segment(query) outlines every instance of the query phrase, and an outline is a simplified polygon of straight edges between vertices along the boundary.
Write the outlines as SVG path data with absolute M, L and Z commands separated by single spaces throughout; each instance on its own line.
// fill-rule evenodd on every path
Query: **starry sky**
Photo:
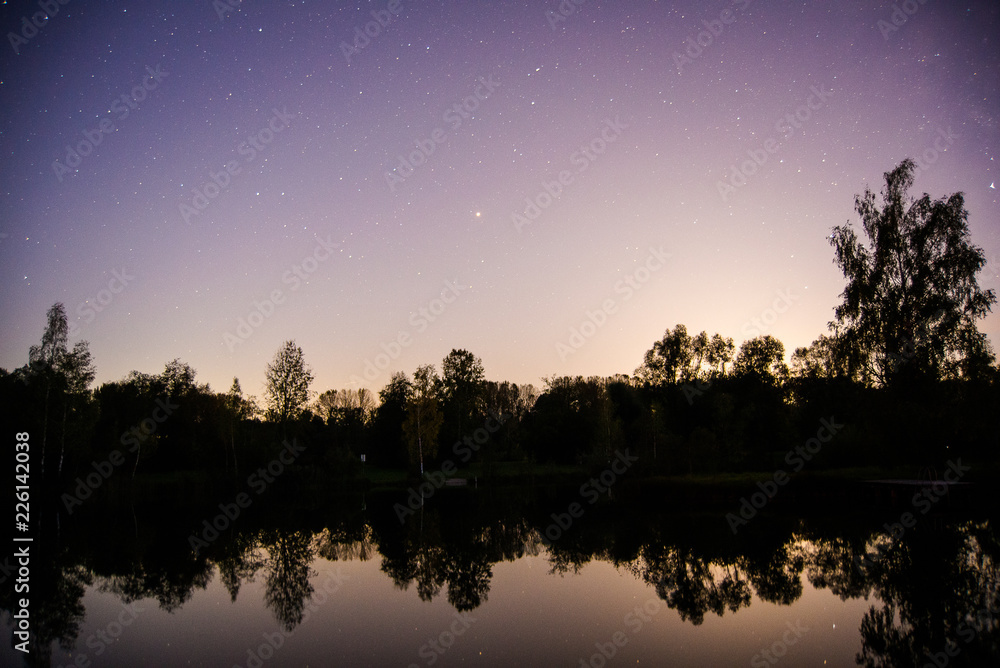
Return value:
M 994 157 L 1000 109 L 1000 6 L 995 2 L 868 2 L 510 0 L 232 1 L 68 1 L 46 19 L 37 2 L 2 3 L 0 60 L 0 368 L 20 367 L 44 330 L 46 310 L 57 300 L 66 304 L 73 340 L 89 340 L 101 382 L 119 379 L 133 369 L 155 374 L 178 357 L 220 392 L 237 376 L 248 393 L 262 393 L 265 366 L 286 338 L 301 344 L 320 391 L 361 385 L 377 391 L 393 372 L 440 361 L 454 347 L 480 355 L 489 379 L 539 384 L 542 376 L 631 373 L 653 341 L 676 323 L 741 340 L 772 333 L 791 351 L 824 333 L 845 284 L 828 239 L 832 227 L 854 219 L 854 195 L 882 185 L 883 174 L 909 155 L 921 161 L 913 194 L 965 192 L 973 242 L 990 258 L 979 285 L 1000 290 L 1000 234 Z M 1000 342 L 1000 314 L 980 322 L 995 346 Z

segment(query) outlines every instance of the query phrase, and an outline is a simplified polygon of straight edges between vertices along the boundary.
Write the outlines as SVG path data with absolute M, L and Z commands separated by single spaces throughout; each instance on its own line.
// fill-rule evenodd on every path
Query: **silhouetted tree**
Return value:
M 329 423 L 333 418 L 337 403 L 338 390 L 326 390 L 319 395 L 316 400 L 313 409 L 314 413 L 322 419 L 325 423 Z
M 163 384 L 168 396 L 179 399 L 196 389 L 195 383 L 196 371 L 188 364 L 176 357 L 173 361 L 167 362 L 161 376 Z
M 707 354 L 707 361 L 712 369 L 712 376 L 724 376 L 726 372 L 725 366 L 732 362 L 735 348 L 733 339 L 730 337 L 723 338 L 720 334 L 714 334 L 709 343 Z
M 41 435 L 41 448 L 39 460 L 39 471 L 44 476 L 46 464 L 54 465 L 58 476 L 62 473 L 68 438 L 74 450 L 82 450 L 89 441 L 96 415 L 92 405 L 89 387 L 96 374 L 88 342 L 80 341 L 68 350 L 68 325 L 63 303 L 55 303 L 47 313 L 47 324 L 40 344 L 29 349 L 29 363 L 19 375 L 41 408 L 39 419 Z M 59 444 L 58 453 L 47 447 L 50 440 Z
M 590 453 L 597 430 L 596 414 L 590 410 L 584 379 L 578 376 L 544 378 L 546 390 L 536 401 L 526 420 L 528 432 L 527 441 L 537 460 L 566 464 L 579 463 Z
M 45 468 L 50 408 L 53 391 L 57 392 L 61 391 L 61 380 L 58 370 L 67 351 L 68 333 L 68 325 L 64 305 L 58 301 L 47 312 L 47 324 L 40 344 L 29 349 L 29 371 L 36 378 L 40 379 L 43 391 L 41 454 L 39 465 L 40 471 L 44 476 Z
M 441 390 L 441 397 L 444 402 L 444 411 L 451 428 L 447 433 L 457 439 L 461 439 L 474 415 L 480 408 L 484 382 L 484 369 L 480 359 L 465 349 L 453 349 L 442 361 Z
M 502 451 L 504 455 L 509 456 L 516 443 L 516 431 L 514 427 L 518 418 L 513 417 L 523 412 L 520 404 L 521 392 L 517 385 L 509 382 L 501 382 L 487 381 L 483 383 L 481 396 L 483 413 L 495 420 L 504 419 L 504 426 L 497 432 L 492 434 L 487 442 L 482 444 L 481 451 L 484 464 L 484 476 L 489 476 L 491 471 L 487 463 L 491 463 L 499 457 Z
M 234 377 L 229 391 L 225 396 L 225 404 L 227 411 L 226 419 L 228 428 L 229 451 L 232 455 L 234 475 L 238 475 L 238 461 L 236 445 L 237 435 L 241 432 L 243 424 L 255 414 L 255 408 L 252 402 L 244 397 L 238 377 Z M 227 468 L 228 466 L 228 454 L 227 456 Z
M 770 335 L 762 335 L 746 341 L 741 345 L 734 364 L 734 375 L 742 377 L 748 377 L 772 385 L 779 384 L 788 378 L 788 368 L 784 361 L 784 346 L 779 340 Z
M 365 451 L 364 446 L 367 442 L 368 428 L 375 409 L 375 399 L 368 388 L 358 388 L 324 392 L 321 396 L 326 422 L 337 443 L 343 448 L 345 453 L 351 453 L 351 457 L 356 457 Z M 332 402 L 326 407 L 326 402 Z
M 692 340 L 688 333 L 685 325 L 677 324 L 673 331 L 667 329 L 660 341 L 654 342 L 650 350 L 645 353 L 643 364 L 635 371 L 642 381 L 655 385 L 661 385 L 667 383 L 675 383 L 685 375 L 693 357 Z
M 379 453 L 378 462 L 384 464 L 405 466 L 408 460 L 405 434 L 402 428 L 407 416 L 407 408 L 412 392 L 412 384 L 404 372 L 394 372 L 386 385 L 379 393 L 380 403 L 376 410 L 372 421 L 373 441 L 383 452 Z
M 592 435 L 591 455 L 595 457 L 597 461 L 610 461 L 613 452 L 621 443 L 622 428 L 621 421 L 618 417 L 616 407 L 609 393 L 609 387 L 613 380 L 599 377 L 590 377 L 581 386 L 581 396 L 586 412 L 592 417 L 594 428 Z
M 848 281 L 831 325 L 851 347 L 849 358 L 867 384 L 890 385 L 894 380 L 919 376 L 935 379 L 975 376 L 992 363 L 993 355 L 986 337 L 977 330 L 976 321 L 986 315 L 997 298 L 992 290 L 980 290 L 975 276 L 986 263 L 983 251 L 970 243 L 963 193 L 932 201 L 926 193 L 918 200 L 909 199 L 907 193 L 913 182 L 915 163 L 909 158 L 886 174 L 881 208 L 869 188 L 854 201 L 868 245 L 862 245 L 850 223 L 834 228 L 830 241 L 836 252 L 835 261 Z
M 82 448 L 91 433 L 96 416 L 92 408 L 90 385 L 96 377 L 96 369 L 86 340 L 75 343 L 72 350 L 63 355 L 58 370 L 62 376 L 62 384 L 64 388 L 64 394 L 62 398 L 62 422 L 60 432 L 60 446 L 57 473 L 61 475 L 66 451 L 67 433 L 78 448 Z
M 796 348 L 791 357 L 791 363 L 790 374 L 797 378 L 823 378 L 848 377 L 850 373 L 843 349 L 845 343 L 833 335 L 821 335 L 808 346 Z
M 645 353 L 643 364 L 635 370 L 635 375 L 639 381 L 651 385 L 660 385 L 703 380 L 724 375 L 726 364 L 732 363 L 734 347 L 733 338 L 724 338 L 716 333 L 710 337 L 704 330 L 694 337 L 689 336 L 685 325 L 679 323 L 673 330 L 667 329 L 660 341 L 654 342 L 651 348 Z
M 284 426 L 289 421 L 297 417 L 302 411 L 309 399 L 309 386 L 313 380 L 313 374 L 305 363 L 302 349 L 292 340 L 287 340 L 276 354 L 272 362 L 267 365 L 266 374 L 265 395 L 269 419 Z
M 420 475 L 424 473 L 424 457 L 433 458 L 438 452 L 438 436 L 443 419 L 440 409 L 437 388 L 439 381 L 433 365 L 422 365 L 415 371 L 412 387 L 412 391 L 407 408 L 407 417 L 403 427 L 409 442 L 411 463 L 419 463 Z

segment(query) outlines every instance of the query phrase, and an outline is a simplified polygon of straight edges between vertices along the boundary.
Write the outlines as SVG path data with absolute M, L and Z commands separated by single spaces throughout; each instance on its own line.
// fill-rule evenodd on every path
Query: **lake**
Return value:
M 441 489 L 411 512 L 405 491 L 333 496 L 305 503 L 288 489 L 240 508 L 229 489 L 206 495 L 180 494 L 168 501 L 96 500 L 69 516 L 43 515 L 32 568 L 32 625 L 37 634 L 28 662 L 8 644 L 0 655 L 5 665 L 102 666 L 565 666 L 982 665 L 998 658 L 1000 577 L 997 539 L 991 519 L 971 510 L 941 504 L 892 536 L 886 531 L 911 507 L 826 501 L 790 502 L 753 518 L 734 535 L 724 515 L 737 505 L 728 499 L 702 504 L 651 485 L 623 486 L 616 496 L 588 503 L 575 488 L 542 486 L 508 489 Z

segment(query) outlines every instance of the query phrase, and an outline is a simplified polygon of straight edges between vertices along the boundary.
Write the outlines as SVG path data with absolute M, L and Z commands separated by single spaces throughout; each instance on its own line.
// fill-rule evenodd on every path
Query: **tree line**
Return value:
M 815 431 L 821 419 L 833 416 L 845 426 L 815 466 L 937 465 L 959 453 L 980 461 L 996 459 L 998 436 L 991 408 L 1000 403 L 1000 373 L 990 343 L 976 326 L 997 300 L 993 291 L 979 288 L 976 277 L 986 263 L 983 251 L 971 243 L 963 196 L 908 198 L 915 165 L 908 159 L 886 174 L 880 203 L 869 189 L 855 199 L 863 239 L 851 223 L 834 228 L 830 241 L 847 283 L 827 332 L 787 356 L 783 342 L 767 334 L 735 344 L 733 338 L 703 331 L 693 336 L 682 323 L 666 329 L 632 373 L 606 377 L 550 377 L 540 387 L 486 379 L 481 359 L 465 349 L 453 349 L 439 365 L 421 365 L 410 374 L 397 371 L 377 394 L 365 388 L 313 390 L 313 376 L 301 347 L 287 340 L 264 370 L 265 396 L 246 396 L 237 377 L 224 393 L 196 381 L 196 370 L 177 358 L 156 375 L 132 370 L 125 378 L 90 389 L 97 372 L 86 340 L 69 344 L 66 312 L 61 302 L 50 307 L 40 344 L 30 347 L 27 364 L 10 372 L 0 369 L 2 401 L 32 434 L 40 474 L 48 481 L 65 482 L 99 459 L 127 446 L 127 476 L 195 470 L 235 478 L 275 456 L 285 438 L 300 438 L 309 445 L 299 464 L 329 476 L 354 477 L 365 464 L 420 473 L 440 464 L 453 444 L 476 436 L 475 462 L 487 480 L 507 463 L 597 467 L 625 447 L 641 459 L 637 471 L 656 474 L 765 470 L 780 464 L 781 456 Z M 481 444 L 478 439 L 488 419 L 496 426 Z

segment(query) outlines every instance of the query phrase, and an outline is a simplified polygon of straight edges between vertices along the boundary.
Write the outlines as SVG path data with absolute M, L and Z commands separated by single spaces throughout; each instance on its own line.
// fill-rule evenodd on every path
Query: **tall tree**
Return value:
M 314 379 L 310 368 L 306 365 L 301 347 L 297 346 L 293 340 L 285 342 L 276 354 L 272 362 L 267 365 L 265 377 L 265 395 L 269 419 L 283 425 L 298 416 L 302 411 L 309 399 L 309 386 Z
M 611 378 L 594 376 L 586 379 L 581 386 L 583 402 L 586 412 L 590 414 L 593 428 L 592 436 L 593 440 L 591 454 L 600 459 L 606 459 L 610 462 L 612 451 L 620 439 L 621 421 L 617 418 L 614 403 L 609 393 L 609 386 L 615 381 Z
M 380 407 L 389 404 L 404 406 L 412 391 L 412 384 L 407 375 L 402 372 L 394 372 L 386 385 L 379 393 L 380 403 Z
M 67 352 L 68 336 L 68 326 L 65 308 L 61 302 L 56 302 L 46 313 L 47 325 L 42 337 L 41 345 L 32 346 L 29 351 L 29 363 L 38 364 L 53 368 L 57 366 Z
M 831 326 L 851 346 L 849 358 L 867 384 L 884 385 L 920 376 L 934 379 L 972 376 L 992 362 L 993 355 L 985 336 L 977 330 L 976 321 L 984 317 L 997 300 L 993 290 L 981 290 L 975 278 L 986 262 L 983 250 L 971 244 L 963 193 L 932 201 L 926 193 L 915 201 L 906 194 L 913 183 L 915 164 L 908 158 L 886 174 L 880 207 L 869 188 L 854 201 L 868 245 L 862 244 L 850 223 L 834 228 L 830 241 L 835 250 L 835 261 L 848 280 Z
M 372 421 L 373 443 L 377 445 L 376 456 L 380 464 L 398 465 L 405 466 L 408 458 L 407 437 L 402 428 L 407 416 L 408 405 L 412 392 L 412 383 L 404 372 L 394 372 L 386 385 L 379 393 L 380 402 L 376 410 Z
M 711 347 L 711 343 L 706 331 L 704 330 L 691 340 L 692 358 L 686 380 L 696 379 L 702 377 L 702 364 L 708 360 Z
M 44 477 L 49 420 L 50 404 L 53 391 L 59 391 L 62 379 L 58 370 L 67 352 L 68 332 L 68 323 L 64 305 L 58 301 L 47 312 L 47 323 L 40 345 L 29 348 L 29 368 L 32 376 L 41 379 L 43 390 L 42 443 L 41 447 L 40 470 Z
M 781 341 L 770 335 L 762 335 L 746 341 L 741 345 L 734 364 L 734 375 L 750 378 L 774 385 L 787 379 L 788 369 L 784 361 L 784 346 Z
M 77 418 L 90 402 L 90 385 L 96 377 L 96 370 L 87 341 L 78 341 L 72 350 L 64 354 L 58 368 L 63 378 L 65 393 L 63 398 L 62 425 L 60 440 L 60 449 L 57 472 L 61 475 L 65 456 L 66 435 L 71 424 L 79 426 Z M 73 429 L 74 434 L 79 436 L 83 429 Z
M 636 375 L 643 381 L 654 385 L 671 384 L 676 382 L 686 374 L 693 357 L 692 340 L 684 324 L 677 324 L 672 332 L 668 327 L 661 340 L 654 342 L 650 350 L 645 353 L 643 364 L 636 371 Z
M 821 335 L 808 346 L 796 348 L 791 358 L 791 374 L 798 378 L 821 378 L 848 377 L 850 373 L 842 350 L 844 343 L 834 336 L 828 335 Z
M 407 417 L 403 427 L 410 445 L 411 462 L 419 464 L 420 474 L 425 473 L 423 464 L 425 453 L 430 459 L 438 453 L 438 436 L 443 420 L 443 416 L 439 408 L 438 391 L 439 380 L 433 365 L 424 365 L 415 370 L 412 391 L 407 407 Z
M 161 376 L 162 381 L 166 389 L 168 395 L 173 398 L 181 397 L 195 389 L 195 383 L 196 371 L 188 364 L 182 361 L 178 357 L 166 364 Z
M 330 423 L 333 419 L 337 407 L 338 395 L 338 390 L 326 390 L 318 396 L 315 402 L 314 411 L 325 423 Z
M 725 375 L 725 366 L 732 362 L 735 348 L 732 337 L 724 338 L 717 333 L 709 337 L 705 330 L 693 337 L 689 335 L 685 325 L 679 323 L 672 331 L 668 328 L 661 339 L 655 342 L 645 354 L 642 365 L 636 369 L 635 374 L 639 381 L 655 386 L 710 378 Z
M 367 448 L 363 447 L 368 443 L 368 428 L 374 412 L 375 404 L 374 397 L 368 388 L 336 390 L 333 407 L 329 414 L 328 426 L 334 427 L 336 439 L 345 450 L 357 457 L 366 452 Z
M 712 337 L 709 343 L 706 360 L 712 368 L 712 376 L 725 376 L 725 366 L 732 362 L 735 349 L 734 342 L 732 337 L 723 338 L 720 334 L 716 333 Z
M 230 449 L 233 459 L 233 474 L 238 476 L 238 462 L 235 442 L 237 432 L 241 430 L 243 423 L 252 417 L 254 412 L 252 402 L 243 397 L 243 392 L 238 377 L 234 377 L 233 382 L 225 398 L 225 404 L 227 409 L 229 426 L 228 432 Z M 228 465 L 228 454 L 227 456 L 227 467 Z
M 480 406 L 485 381 L 483 364 L 479 358 L 465 349 L 453 349 L 443 360 L 441 381 L 442 397 L 446 403 L 447 411 L 453 420 L 456 431 L 455 438 L 461 438 L 473 415 Z
M 339 410 L 342 415 L 349 415 L 354 420 L 363 425 L 369 422 L 375 409 L 374 395 L 366 388 L 340 390 L 336 392 L 335 409 Z

